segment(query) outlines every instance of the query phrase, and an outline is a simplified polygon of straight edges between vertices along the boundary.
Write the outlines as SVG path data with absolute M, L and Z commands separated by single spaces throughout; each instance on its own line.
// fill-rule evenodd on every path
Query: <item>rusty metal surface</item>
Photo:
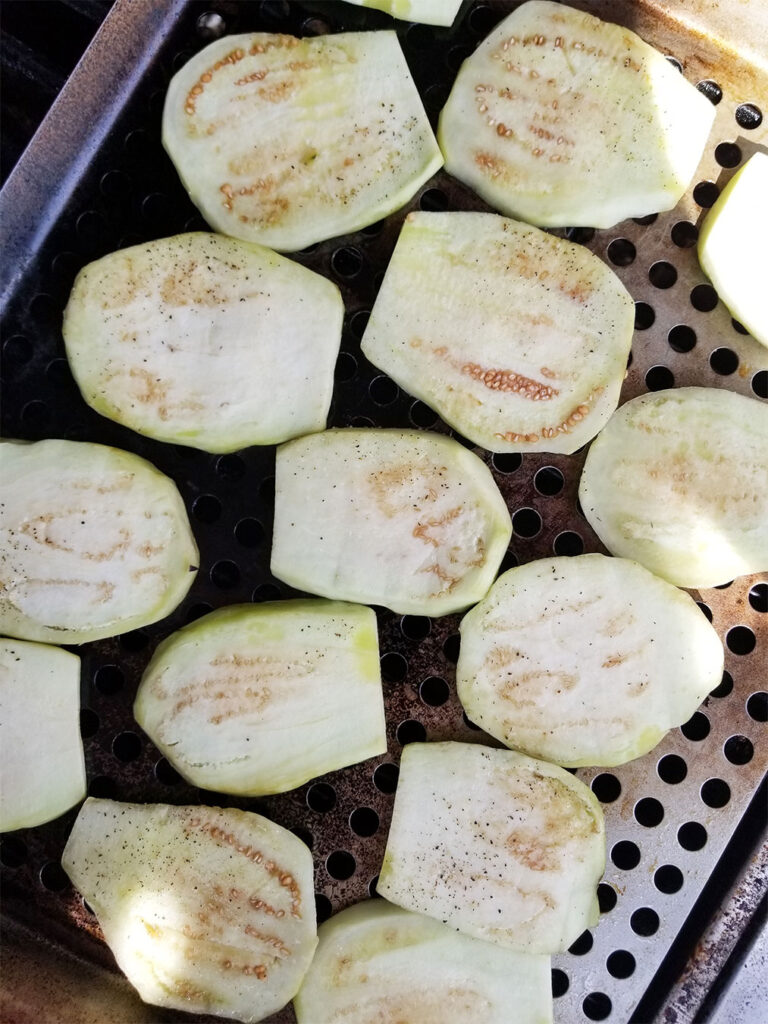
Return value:
M 81 400 L 64 361 L 59 318 L 78 267 L 117 247 L 203 226 L 159 145 L 159 115 L 169 74 L 205 43 L 196 19 L 208 10 L 220 13 L 228 31 L 268 30 L 301 32 L 393 26 L 388 17 L 336 2 L 174 4 L 120 0 L 82 66 L 91 77 L 75 78 L 34 143 L 38 183 L 27 191 L 23 160 L 10 193 L 19 222 L 38 216 L 26 237 L 28 250 L 6 310 L 4 434 L 22 437 L 62 436 L 111 443 L 144 456 L 176 480 L 189 509 L 201 552 L 201 570 L 189 597 L 171 617 L 145 630 L 82 647 L 85 755 L 91 793 L 131 800 L 218 804 L 258 811 L 295 830 L 313 849 L 320 917 L 369 896 L 375 884 L 391 814 L 397 762 L 404 742 L 450 738 L 493 743 L 464 721 L 454 688 L 459 616 L 431 620 L 398 616 L 378 608 L 389 754 L 324 777 L 283 796 L 246 801 L 201 791 L 180 781 L 133 722 L 131 707 L 137 684 L 158 640 L 211 607 L 293 594 L 268 574 L 275 450 L 253 448 L 223 458 L 149 441 L 95 415 Z M 607 775 L 621 792 L 605 805 L 609 850 L 601 924 L 570 953 L 554 958 L 555 1019 L 563 1024 L 595 1019 L 625 1022 L 637 1005 L 720 857 L 765 771 L 764 717 L 768 674 L 768 615 L 762 609 L 766 573 L 693 595 L 707 607 L 726 648 L 726 678 L 687 727 L 672 731 L 654 752 L 617 770 L 579 770 L 579 777 L 605 795 Z M 675 211 L 593 234 L 581 228 L 574 235 L 614 268 L 641 307 L 622 402 L 660 384 L 715 386 L 766 398 L 768 351 L 735 327 L 721 301 L 708 311 L 695 308 L 690 295 L 706 281 L 689 241 L 706 213 L 693 191 L 704 180 L 720 189 L 752 150 L 768 141 L 767 125 L 743 130 L 734 119 L 739 104 L 753 102 L 768 116 L 768 80 L 763 71 L 667 15 L 672 0 L 615 4 L 599 0 L 577 4 L 636 29 L 660 50 L 677 58 L 692 83 L 706 77 L 723 89 L 714 129 L 691 187 Z M 488 209 L 472 193 L 441 171 L 406 208 L 379 225 L 311 248 L 296 258 L 340 284 L 347 310 L 331 425 L 415 426 L 450 432 L 428 409 L 386 382 L 359 352 L 360 336 L 404 217 L 409 209 Z M 46 942 L 66 951 L 65 962 L 112 974 L 117 970 L 91 913 L 56 869 L 75 811 L 46 826 L 5 837 L 1 851 L 4 912 Z M 604 550 L 577 508 L 577 486 L 586 450 L 571 456 L 494 456 L 478 451 L 488 462 L 518 525 L 504 567 L 557 553 Z M 461 60 L 514 3 L 477 0 L 465 4 L 452 31 L 397 24 L 407 57 L 433 123 Z M 68 152 L 67 194 L 41 208 L 45 154 L 64 144 L 69 130 L 88 150 Z M 167 13 L 160 39 L 147 40 L 127 80 L 114 78 L 114 54 L 133 37 L 135 23 L 148 32 L 158 9 Z M 75 133 L 78 89 L 106 89 L 106 122 Z M 723 168 L 715 152 L 723 141 L 739 147 L 739 164 Z M 733 627 L 744 626 L 755 640 L 751 653 L 738 653 Z M 546 485 L 546 466 L 562 473 L 562 488 L 554 495 Z M 339 851 L 355 858 L 351 875 L 336 867 Z M 648 271 L 662 260 L 673 268 L 652 275 L 670 286 L 653 285 Z M 282 1024 L 294 1020 L 289 1009 L 271 1019 Z M 165 1010 L 162 1021 L 191 1019 Z M 46 961 L 32 951 L 35 972 Z

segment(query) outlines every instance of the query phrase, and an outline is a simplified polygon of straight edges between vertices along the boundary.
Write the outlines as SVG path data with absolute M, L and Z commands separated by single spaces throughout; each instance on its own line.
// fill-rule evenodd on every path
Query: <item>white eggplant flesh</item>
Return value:
M 403 908 L 430 916 L 466 934 L 524 953 L 550 954 L 567 949 L 585 928 L 596 925 L 599 914 L 596 890 L 605 865 L 605 836 L 602 810 L 592 791 L 562 768 L 513 751 L 455 742 L 413 743 L 404 747 L 389 836 L 377 890 L 381 895 Z
M 765 285 L 766 271 L 765 239 L 768 235 L 768 154 L 757 151 L 730 180 L 705 218 L 698 244 L 699 258 L 702 268 L 711 280 L 718 294 L 733 316 L 763 345 L 768 346 L 768 290 Z
M 628 29 L 549 0 L 529 0 L 504 19 L 463 64 L 440 119 L 438 135 L 447 171 L 470 186 L 500 212 L 543 227 L 586 226 L 606 229 L 629 217 L 638 217 L 674 208 L 692 180 L 716 115 L 712 104 L 657 51 Z
M 332 394 L 334 369 L 340 344 L 344 307 L 338 288 L 322 276 L 261 246 L 202 231 L 158 240 L 115 252 L 86 266 L 77 277 L 64 315 L 63 330 L 69 364 L 85 400 L 100 413 L 154 439 L 216 452 L 230 452 L 251 445 L 276 443 L 325 427 Z
M 261 33 L 223 37 L 199 52 L 173 77 L 166 97 L 162 130 L 164 145 L 193 201 L 216 231 L 282 251 L 295 251 L 327 238 L 353 232 L 400 209 L 444 163 L 394 30 L 299 38 Z
M 309 849 L 288 830 L 254 813 L 203 806 L 143 805 L 89 798 L 81 809 L 62 856 L 62 864 L 73 883 L 91 906 L 118 964 L 146 1003 L 198 1013 L 208 1013 L 245 1022 L 257 1022 L 285 1005 L 295 994 L 317 946 L 312 859 Z
M 457 442 L 439 434 L 384 429 L 337 429 L 292 441 L 277 450 L 275 512 L 271 566 L 273 574 L 290 585 L 326 597 L 385 606 L 398 613 L 438 616 L 461 610 L 483 598 L 494 579 L 511 537 L 510 514 L 486 464 Z
M 510 1024 L 510 1007 L 514 1007 L 514 1024 L 551 1024 L 553 1018 L 550 957 L 517 953 L 462 934 L 440 922 L 399 908 L 380 898 L 349 907 L 319 926 L 317 951 L 294 1003 L 298 1024 L 381 1024 L 387 1022 L 422 1024 Z
M 768 570 L 768 404 L 720 389 L 694 387 L 660 391 L 640 396 L 620 407 L 590 447 L 580 482 L 579 497 L 586 519 L 612 554 L 637 561 L 657 575 L 678 586 L 690 588 L 711 587 L 730 582 L 737 576 Z
M 495 452 L 574 452 L 597 433 L 617 407 L 634 329 L 634 301 L 613 271 L 587 249 L 526 225 L 491 214 L 462 212 L 408 214 L 361 343 L 364 354 L 402 387 L 438 411 L 442 418 L 475 443 Z
M 86 442 L 45 440 L 37 442 L 0 441 L 0 469 L 4 498 L 0 508 L 0 632 L 21 638 L 52 643 L 83 643 L 136 629 L 165 617 L 180 603 L 197 575 L 198 553 L 183 502 L 174 483 L 144 459 L 122 450 Z
M 457 691 L 468 718 L 507 746 L 566 767 L 618 765 L 649 752 L 672 727 L 683 724 L 721 680 L 724 658 L 720 637 L 690 596 L 629 560 L 596 554 L 537 560 L 508 571 L 497 580 L 487 597 L 464 617 L 461 624 L 461 647 L 457 670 Z
M 77 655 L 48 645 L 2 638 L 0 642 L 0 771 L 2 778 L 0 789 L 0 833 L 39 825 L 58 817 L 86 796 L 86 776 L 83 747 L 80 731 L 80 659 Z
M 347 0 L 347 2 L 360 6 L 379 10 L 389 14 L 396 18 L 412 22 L 448 27 L 453 23 L 463 0 Z
M 134 707 L 135 719 L 182 776 L 192 784 L 215 791 L 250 796 L 278 793 L 293 789 L 312 778 L 387 751 L 375 612 L 370 607 L 319 600 L 299 600 L 229 607 L 212 612 L 168 637 L 157 649 L 141 680 Z

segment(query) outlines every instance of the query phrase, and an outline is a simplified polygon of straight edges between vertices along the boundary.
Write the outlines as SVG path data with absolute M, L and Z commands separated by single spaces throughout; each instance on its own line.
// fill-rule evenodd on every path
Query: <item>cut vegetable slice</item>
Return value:
M 298 1024 L 380 1024 L 385 1021 L 427 1024 L 510 1024 L 510 1007 L 514 1007 L 514 1024 L 549 1024 L 552 1020 L 550 957 L 514 953 L 461 934 L 433 919 L 401 909 L 379 899 L 352 906 L 325 922 L 319 929 L 319 947 L 294 1003 Z
M 193 784 L 221 792 L 255 796 L 292 790 L 311 778 L 382 753 L 387 750 L 375 612 L 369 608 L 315 599 L 230 607 L 218 610 L 173 634 L 159 646 L 142 679 L 134 707 L 136 720 L 182 776 Z
M 494 214 L 449 212 L 408 214 L 361 343 L 364 354 L 408 391 L 436 409 L 445 420 L 474 442 L 494 452 L 539 451 L 571 453 L 596 435 L 617 406 L 634 328 L 634 301 L 614 273 L 587 249 Z
M 765 240 L 768 235 L 768 154 L 757 151 L 731 179 L 706 217 L 698 246 L 699 259 L 702 267 L 731 313 L 762 344 L 768 346 L 768 291 L 765 286 Z
M 453 439 L 417 431 L 339 429 L 292 441 L 277 450 L 275 513 L 271 567 L 274 574 L 291 585 L 323 596 L 383 605 L 401 614 L 444 615 L 467 607 L 484 596 L 497 572 L 512 533 L 509 513 L 487 466 Z
M 63 867 L 96 914 L 106 940 L 120 966 L 143 1000 L 160 1006 L 254 1022 L 283 1007 L 295 994 L 317 946 L 311 854 L 306 846 L 289 831 L 256 814 L 233 809 L 189 806 L 141 805 L 89 798 L 80 812 L 61 858 Z
M 140 457 L 111 447 L 83 442 L 48 440 L 34 442 L 0 441 L 0 478 L 3 482 L 4 501 L 0 506 L 0 631 L 13 636 L 46 642 L 79 643 L 116 635 L 159 620 L 172 611 L 186 594 L 197 572 L 198 553 L 182 500 L 173 482 Z
M 715 388 L 682 388 L 641 395 L 620 408 L 590 447 L 581 479 L 579 496 L 587 521 L 612 553 L 635 561 L 680 587 L 709 587 L 729 582 L 738 576 L 768 569 L 768 518 L 765 499 L 768 494 L 768 404 Z
M 605 864 L 604 820 L 599 804 L 588 788 L 563 769 L 516 752 L 454 742 L 411 744 L 404 747 L 389 837 L 377 891 L 399 906 L 436 918 L 469 935 L 526 953 L 552 953 L 566 949 L 586 927 L 596 924 L 599 915 L 596 888 Z
M 399 19 L 420 23 L 447 27 L 452 24 L 463 0 L 347 0 L 347 2 L 360 6 L 381 10 Z
M 379 31 L 304 38 L 266 34 L 236 35 L 219 39 L 194 56 L 171 81 L 163 114 L 163 142 L 192 199 L 215 230 L 280 250 L 296 250 L 329 237 L 351 232 L 381 219 L 406 203 L 444 162 L 394 31 Z
M 253 444 L 271 444 L 324 428 L 332 394 L 334 369 L 340 342 L 344 308 L 338 288 L 323 277 L 260 246 L 201 232 L 154 241 L 110 254 L 84 268 L 78 276 L 65 313 L 63 329 L 70 366 L 86 401 L 102 414 L 156 439 L 218 452 L 229 452 Z
M 51 646 L 15 640 L 0 639 L 0 766 L 2 777 L 0 789 L 0 832 L 39 825 L 56 818 L 86 796 L 86 774 L 79 719 L 80 699 L 80 659 L 75 655 Z
M 469 718 L 506 745 L 564 766 L 617 765 L 650 751 L 670 728 L 683 724 L 721 680 L 724 656 L 720 638 L 691 597 L 631 561 L 595 554 L 539 560 L 508 571 L 496 581 L 487 597 L 464 617 L 461 624 L 461 647 L 457 670 L 457 692 Z
M 693 177 L 715 117 L 714 106 L 659 53 L 626 28 L 603 21 L 559 3 L 529 0 L 507 17 L 463 64 L 440 120 L 438 136 L 448 170 L 503 212 L 541 226 L 586 225 L 605 229 L 622 220 L 670 209 L 678 202 Z

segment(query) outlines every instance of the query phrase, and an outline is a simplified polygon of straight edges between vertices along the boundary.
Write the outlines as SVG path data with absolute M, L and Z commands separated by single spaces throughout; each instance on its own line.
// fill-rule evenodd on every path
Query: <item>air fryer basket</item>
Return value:
M 200 573 L 188 597 L 172 616 L 151 627 L 79 648 L 83 663 L 81 720 L 91 794 L 144 802 L 205 803 L 255 810 L 294 830 L 314 851 L 318 919 L 373 894 L 388 829 L 402 745 L 413 741 L 447 739 L 492 742 L 464 719 L 455 688 L 459 617 L 401 617 L 377 608 L 390 747 L 386 756 L 328 775 L 283 796 L 247 800 L 222 796 L 186 785 L 136 726 L 130 710 L 138 682 L 157 642 L 185 623 L 223 604 L 284 598 L 295 593 L 269 575 L 275 449 L 257 447 L 221 457 L 147 440 L 98 416 L 83 404 L 64 358 L 60 317 L 75 275 L 84 264 L 119 247 L 206 226 L 188 199 L 160 143 L 160 117 L 168 77 L 209 40 L 222 33 L 262 30 L 303 34 L 395 26 L 433 124 L 462 60 L 515 3 L 492 0 L 465 2 L 452 30 L 409 24 L 333 0 L 210 2 L 119 0 L 81 68 L 6 189 L 6 295 L 3 357 L 3 435 L 33 439 L 53 436 L 109 443 L 145 456 L 176 481 L 186 502 L 201 551 Z M 765 573 L 693 595 L 724 640 L 727 667 L 721 683 L 691 720 L 645 757 L 617 769 L 577 771 L 604 804 L 609 862 L 599 891 L 602 921 L 553 962 L 556 1021 L 627 1020 L 633 1015 L 756 793 L 767 761 L 758 736 L 768 715 L 768 584 Z M 617 271 L 636 301 L 636 331 L 622 401 L 649 390 L 693 384 L 725 388 L 759 399 L 768 399 L 768 352 L 734 322 L 699 268 L 695 246 L 698 225 L 729 177 L 767 137 L 761 113 L 768 114 L 768 68 L 728 43 L 729 10 L 734 9 L 733 31 L 744 31 L 742 5 L 720 3 L 717 37 L 696 21 L 704 4 L 657 0 L 618 4 L 597 0 L 574 4 L 634 28 L 663 52 L 718 106 L 715 127 L 691 188 L 674 211 L 598 231 L 582 228 L 560 232 L 589 247 Z M 468 190 L 441 171 L 404 210 L 353 235 L 311 246 L 295 258 L 340 284 L 347 310 L 330 425 L 417 427 L 452 433 L 425 405 L 412 399 L 360 355 L 361 335 L 404 216 L 411 209 L 488 209 Z M 41 944 L 31 959 L 39 982 L 30 1002 L 66 1001 L 60 975 L 46 987 L 46 959 L 57 947 L 82 966 L 69 974 L 87 984 L 116 969 L 93 916 L 59 867 L 60 856 L 76 810 L 47 825 L 5 836 L 0 853 L 5 918 Z M 495 455 L 476 449 L 489 464 L 512 512 L 515 532 L 502 569 L 548 555 L 604 550 L 581 514 L 576 493 L 586 450 L 571 456 Z M 74 112 L 71 137 L 78 139 L 77 110 L 93 110 L 93 88 L 104 90 L 103 114 L 90 133 L 89 150 L 65 153 L 75 188 L 53 203 L 59 179 L 46 180 L 44 155 L 67 147 L 68 127 L 61 111 Z M 116 91 L 111 68 L 147 29 L 157 35 Z M 749 47 L 768 54 L 765 15 L 749 32 Z M 147 1020 L 137 1006 L 133 1017 L 114 1001 L 114 1020 Z M 194 1019 L 163 1011 L 163 1021 Z M 289 1008 L 272 1021 L 294 1020 Z

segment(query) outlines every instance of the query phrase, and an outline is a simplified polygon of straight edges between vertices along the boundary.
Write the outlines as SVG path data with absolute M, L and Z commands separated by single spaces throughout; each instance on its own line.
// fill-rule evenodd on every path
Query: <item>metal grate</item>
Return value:
M 286 31 L 298 34 L 395 26 L 433 124 L 460 63 L 514 3 L 477 0 L 465 5 L 451 31 L 393 22 L 386 16 L 337 2 L 243 2 L 188 3 L 84 167 L 67 206 L 48 222 L 8 306 L 5 317 L 3 434 L 30 439 L 58 436 L 113 444 L 146 457 L 178 482 L 202 552 L 199 577 L 179 610 L 158 625 L 83 647 L 82 724 L 91 794 L 129 800 L 216 804 L 258 811 L 294 830 L 314 851 L 318 919 L 373 893 L 391 814 L 400 752 L 404 743 L 448 738 L 494 743 L 465 720 L 454 690 L 459 618 L 400 617 L 377 608 L 390 747 L 387 756 L 320 778 L 283 797 L 243 800 L 201 791 L 184 783 L 135 725 L 130 709 L 139 679 L 157 642 L 186 622 L 224 604 L 288 597 L 295 593 L 268 573 L 274 478 L 274 450 L 254 448 L 222 457 L 153 442 L 101 418 L 85 406 L 69 373 L 60 332 L 61 314 L 75 275 L 85 263 L 117 248 L 186 230 L 205 229 L 160 145 L 160 115 L 169 76 L 220 31 Z M 758 734 L 768 714 L 768 582 L 763 574 L 695 594 L 725 642 L 727 672 L 701 710 L 649 755 L 620 769 L 578 771 L 604 803 L 608 831 L 609 863 L 600 891 L 602 923 L 552 963 L 557 1021 L 627 1020 L 635 1010 L 738 825 L 766 769 Z M 635 21 L 638 32 L 671 56 L 717 105 L 717 121 L 692 187 L 674 211 L 602 231 L 565 231 L 613 266 L 637 301 L 637 328 L 622 400 L 663 387 L 701 383 L 768 399 L 768 353 L 733 322 L 699 268 L 695 248 L 698 223 L 723 185 L 766 135 L 768 86 L 753 67 L 736 67 L 725 49 L 657 15 L 648 3 L 610 7 L 598 2 L 578 4 L 616 20 Z M 295 258 L 339 283 L 347 309 L 330 424 L 337 426 L 410 426 L 452 433 L 425 405 L 410 398 L 361 356 L 359 340 L 407 210 L 487 209 L 479 198 L 440 172 L 406 209 L 351 236 L 309 247 Z M 48 825 L 6 836 L 0 848 L 4 912 L 89 962 L 115 970 L 92 913 L 70 886 L 58 863 L 75 811 Z M 586 450 L 571 456 L 490 454 L 475 449 L 487 460 L 513 514 L 515 533 L 502 569 L 542 556 L 604 550 L 579 511 L 576 492 Z M 129 5 L 116 4 L 116 16 L 130 19 Z M 272 1020 L 292 1021 L 290 1008 Z M 191 1019 L 168 1012 L 164 1021 Z

